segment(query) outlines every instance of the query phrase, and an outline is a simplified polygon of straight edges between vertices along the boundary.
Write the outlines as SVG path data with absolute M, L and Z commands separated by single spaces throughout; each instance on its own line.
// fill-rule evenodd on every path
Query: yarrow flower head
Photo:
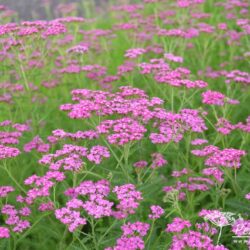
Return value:
M 145 247 L 144 243 L 143 238 L 147 233 L 150 227 L 150 225 L 149 224 L 137 221 L 138 222 L 133 223 L 127 222 L 129 223 L 125 224 L 121 227 L 123 232 L 122 236 L 116 241 L 116 246 L 107 248 L 104 249 L 106 250 L 118 250 L 118 249 L 122 250 L 129 249 L 131 250 L 144 249 Z
M 151 215 L 150 213 L 148 217 L 151 219 L 157 219 L 161 217 L 164 213 L 164 209 L 161 207 L 157 205 L 153 205 L 150 207 L 151 211 Z
M 184 228 L 188 228 L 191 227 L 191 223 L 187 220 L 184 220 L 180 218 L 176 217 L 172 222 L 172 223 L 167 225 L 166 232 L 172 232 L 170 233 L 181 232 Z
M 146 51 L 146 50 L 142 48 L 132 48 L 134 49 L 130 49 L 126 51 L 125 57 L 132 58 L 136 58 L 141 55 L 147 52 Z
M 11 186 L 0 186 L 0 196 L 1 198 L 6 197 L 7 197 L 8 193 L 13 192 L 15 189 Z
M 206 104 L 211 105 L 223 106 L 225 103 L 234 104 L 239 104 L 239 101 L 232 99 L 227 98 L 225 95 L 217 91 L 208 90 L 208 91 L 202 93 L 202 103 Z
M 134 214 L 139 205 L 139 201 L 143 199 L 141 195 L 141 192 L 137 191 L 134 185 L 132 184 L 124 184 L 126 185 L 118 186 L 114 187 L 113 192 L 116 193 L 117 197 L 119 201 L 118 205 L 116 205 L 116 209 L 118 210 L 113 212 L 113 216 L 117 218 L 118 219 L 125 218 L 130 214 Z
M 0 238 L 10 238 L 10 232 L 8 228 L 4 227 L 0 227 Z
M 147 166 L 148 164 L 148 162 L 143 160 L 136 162 L 132 165 L 136 168 L 143 168 Z
M 68 53 L 82 54 L 86 53 L 89 49 L 88 46 L 82 45 L 78 45 L 74 46 L 68 49 L 67 52 Z
M 248 200 L 250 200 L 250 193 L 249 193 L 245 195 L 245 198 Z
M 179 63 L 183 63 L 183 58 L 178 56 L 176 56 L 170 53 L 166 53 L 164 54 L 164 58 L 165 58 L 171 61 Z

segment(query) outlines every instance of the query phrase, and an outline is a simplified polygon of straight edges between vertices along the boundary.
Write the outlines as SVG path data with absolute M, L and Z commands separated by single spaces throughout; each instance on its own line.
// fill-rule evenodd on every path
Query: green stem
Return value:
M 6 166 L 3 166 L 2 169 L 4 169 L 7 173 L 10 178 L 17 186 L 22 192 L 26 193 L 25 189 L 21 186 L 11 173 Z
M 93 241 L 95 249 L 96 250 L 98 250 L 98 245 L 95 235 L 95 227 L 93 218 L 91 217 L 90 221 L 92 234 Z
M 153 221 L 150 229 L 150 232 L 145 242 L 145 246 L 147 244 L 151 237 L 154 229 L 155 219 Z M 149 247 L 148 249 L 150 249 Z M 149 243 L 150 243 L 150 242 Z M 150 244 L 149 244 L 150 245 Z

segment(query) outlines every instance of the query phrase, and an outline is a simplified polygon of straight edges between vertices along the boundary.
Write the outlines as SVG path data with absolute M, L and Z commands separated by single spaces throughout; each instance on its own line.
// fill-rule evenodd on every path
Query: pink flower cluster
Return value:
M 168 163 L 166 159 L 164 159 L 164 156 L 162 154 L 158 153 L 154 153 L 150 156 L 152 157 L 152 161 L 151 168 L 154 169 L 162 167 Z
M 113 212 L 113 216 L 118 219 L 126 218 L 129 214 L 134 214 L 139 205 L 139 201 L 143 199 L 140 191 L 137 191 L 134 185 L 132 184 L 124 184 L 126 185 L 118 186 L 114 187 L 113 192 L 116 193 L 119 202 L 116 206 L 116 211 Z
M 14 191 L 15 189 L 11 186 L 0 186 L 0 198 L 7 197 L 7 196 L 9 193 Z
M 133 164 L 134 167 L 137 168 L 143 168 L 147 166 L 148 164 L 148 162 L 143 160 L 139 161 L 138 161 Z
M 39 161 L 40 164 L 44 164 L 49 165 L 49 169 L 52 170 L 58 170 L 62 168 L 66 171 L 68 170 L 71 171 L 77 171 L 84 166 L 84 161 L 81 159 L 84 157 L 88 159 L 90 161 L 96 164 L 100 164 L 104 158 L 109 158 L 110 154 L 107 148 L 103 146 L 98 145 L 94 146 L 88 152 L 88 149 L 84 147 L 68 144 L 64 144 L 62 149 L 58 150 L 53 154 L 44 155 Z
M 78 45 L 74 46 L 68 49 L 67 52 L 68 53 L 83 54 L 85 53 L 90 49 L 86 46 L 82 45 Z
M 241 165 L 240 161 L 242 156 L 246 156 L 246 152 L 243 150 L 236 149 L 232 148 L 226 148 L 221 150 L 217 147 L 212 145 L 208 145 L 210 146 L 207 146 L 202 149 L 193 150 L 191 151 L 194 155 L 202 157 L 208 157 L 205 161 L 205 165 L 211 167 L 217 167 L 222 166 L 220 167 L 235 168 L 239 168 Z
M 68 226 L 68 230 L 71 232 L 74 232 L 79 226 L 84 225 L 87 223 L 86 219 L 81 217 L 80 212 L 67 208 L 63 208 L 55 210 L 55 215 L 58 220 L 59 220 L 64 224 Z M 77 203 L 75 201 L 75 207 Z
M 105 248 L 105 250 L 129 250 L 127 249 L 133 250 L 142 249 L 146 248 L 144 243 L 143 238 L 147 233 L 150 227 L 150 225 L 149 224 L 137 221 L 138 222 L 132 223 L 128 223 L 123 225 L 122 228 L 123 233 L 121 237 L 116 241 L 116 246 L 112 247 Z
M 250 220 L 249 220 L 240 219 L 236 220 L 232 226 L 232 230 L 235 235 L 238 236 L 245 236 L 249 237 L 250 235 Z
M 8 228 L 4 227 L 1 226 L 0 229 L 0 238 L 9 238 L 10 236 L 10 232 Z
M 200 191 L 204 192 L 209 190 L 211 187 L 215 185 L 214 181 L 209 178 L 203 177 L 195 177 L 197 176 L 191 177 L 192 176 L 188 177 L 186 181 L 183 181 L 177 180 L 174 185 L 170 186 L 165 186 L 163 189 L 164 192 L 168 193 L 174 191 L 172 190 L 178 191 L 179 195 L 179 200 L 184 200 L 186 196 L 185 191 L 188 192 L 193 192 Z M 176 177 L 179 178 L 182 176 L 186 177 L 184 176 L 187 174 L 182 174 L 179 172 L 180 173 L 176 173 Z
M 147 52 L 146 51 L 146 50 L 142 48 L 132 48 L 134 49 L 130 49 L 126 51 L 125 56 L 125 57 L 132 58 L 136 58 L 141 55 Z
M 184 86 L 187 88 L 203 88 L 207 87 L 207 83 L 201 80 L 197 80 L 193 81 L 188 79 L 190 75 L 190 71 L 186 68 L 179 67 L 175 69 L 171 69 L 168 64 L 165 63 L 163 59 L 151 59 L 149 63 L 144 62 L 138 65 L 141 69 L 142 69 L 140 73 L 143 74 L 148 74 L 153 73 L 154 79 L 155 80 L 159 83 L 163 83 L 168 84 L 175 87 L 180 87 Z M 172 56 L 167 56 L 173 60 L 181 62 L 181 58 L 176 58 Z
M 0 129 L 2 126 L 2 128 L 14 130 L 15 131 L 0 131 L 0 145 L 13 144 L 17 144 L 19 143 L 19 139 L 23 134 L 25 132 L 29 130 L 29 126 L 26 124 L 22 124 L 18 123 L 14 124 L 9 120 L 5 120 L 5 121 L 0 122 Z
M 248 116 L 245 124 L 241 122 L 240 122 L 236 124 L 232 124 L 231 122 L 224 118 L 219 118 L 217 123 L 216 126 L 217 131 L 221 133 L 222 134 L 227 135 L 231 133 L 232 131 L 237 130 L 237 129 L 242 131 L 243 132 L 250 133 L 250 116 Z
M 223 167 L 234 168 L 238 168 L 241 166 L 240 159 L 241 161 L 241 157 L 246 155 L 246 153 L 244 150 L 240 150 L 231 148 L 224 148 L 226 149 L 216 151 L 205 160 L 205 165 L 212 167 L 223 166 Z
M 185 8 L 190 7 L 194 5 L 203 3 L 205 1 L 203 0 L 178 0 L 177 3 L 178 7 L 183 8 Z
M 22 232 L 26 229 L 30 227 L 30 222 L 26 220 L 23 220 L 22 217 L 26 217 L 30 215 L 31 211 L 28 207 L 24 207 L 18 210 L 14 206 L 7 204 L 3 206 L 1 210 L 2 214 L 6 215 L 7 216 L 7 220 L 6 218 L 5 222 L 8 226 L 9 225 L 12 231 L 15 232 L 21 233 Z M 5 237 L 7 237 L 8 236 L 7 231 L 5 231 L 6 235 Z
M 239 101 L 232 99 L 227 98 L 225 95 L 220 92 L 216 91 L 209 90 L 202 93 L 202 103 L 210 105 L 215 105 L 222 106 L 226 104 L 224 103 L 235 104 L 239 104 Z
M 157 219 L 161 217 L 164 213 L 164 209 L 161 207 L 157 205 L 153 205 L 149 208 L 151 209 L 151 214 L 148 215 L 149 219 Z
M 144 137 L 144 133 L 146 132 L 146 128 L 144 126 L 140 125 L 140 123 L 135 120 L 131 118 L 121 118 L 123 119 L 113 120 L 106 120 L 102 122 L 96 127 L 99 134 L 108 134 L 107 137 L 108 142 L 111 144 L 123 145 L 129 142 L 140 140 Z
M 7 120 L 0 122 L 0 128 L 11 129 L 15 131 L 0 131 L 0 160 L 2 159 L 15 157 L 19 155 L 20 154 L 20 150 L 17 148 L 6 146 L 6 144 L 18 144 L 19 142 L 20 137 L 22 136 L 24 132 L 29 130 L 29 126 L 26 124 L 18 124 L 20 123 L 13 124 L 10 120 Z
M 81 217 L 81 210 L 84 209 L 89 216 L 92 216 L 97 219 L 106 216 L 111 216 L 113 203 L 105 199 L 108 195 L 110 191 L 109 182 L 105 180 L 101 180 L 95 183 L 92 181 L 88 181 L 82 182 L 78 187 L 68 189 L 65 193 L 68 196 L 72 197 L 72 199 L 68 201 L 65 207 L 55 210 L 55 214 L 57 219 L 58 219 L 63 223 L 69 226 L 69 231 L 72 232 L 76 230 L 80 225 L 86 224 L 87 220 L 83 217 Z M 83 201 L 78 198 L 80 196 L 87 196 L 87 200 Z
M 11 147 L 3 146 L 5 145 L 0 145 L 0 161 L 1 159 L 12 158 L 18 156 L 20 153 L 19 149 Z
M 139 204 L 139 200 L 142 200 L 141 193 L 134 188 L 136 187 L 132 184 L 128 184 L 114 187 L 112 192 L 116 194 L 119 202 L 116 206 L 116 210 L 113 210 L 114 202 L 111 202 L 107 199 L 109 195 L 110 191 L 110 183 L 106 180 L 101 180 L 96 182 L 90 181 L 86 181 L 82 182 L 79 186 L 69 189 L 64 193 L 72 199 L 66 203 L 66 207 L 55 210 L 56 217 L 63 223 L 68 225 L 70 231 L 74 231 L 78 226 L 86 224 L 86 219 L 80 216 L 82 211 L 84 210 L 88 216 L 92 216 L 96 219 L 101 218 L 107 216 L 113 216 L 119 219 L 126 218 L 130 214 L 134 214 Z M 84 197 L 85 195 L 86 197 L 83 202 L 79 197 Z
M 30 142 L 24 145 L 24 150 L 25 152 L 29 152 L 34 149 L 38 152 L 45 153 L 49 151 L 50 147 L 50 145 L 43 142 L 43 141 L 39 136 L 35 136 Z
M 175 114 L 164 110 L 158 109 L 155 115 L 155 117 L 159 119 L 159 124 L 156 122 L 154 127 L 158 128 L 160 133 L 151 133 L 150 136 L 151 141 L 156 144 L 161 143 L 167 143 L 171 141 L 178 142 L 183 139 L 184 133 L 187 131 L 191 131 L 200 133 L 208 129 L 206 128 L 205 122 L 201 116 L 200 118 L 200 113 L 198 110 L 186 109 L 181 110 L 179 114 Z
M 189 228 L 191 227 L 191 223 L 187 220 L 184 220 L 180 218 L 176 217 L 172 222 L 172 223 L 167 225 L 166 232 L 174 233 L 178 233 L 182 231 L 185 228 Z
M 186 233 L 178 234 L 179 235 L 174 235 L 172 240 L 172 244 L 169 250 L 177 250 L 192 249 L 211 250 L 228 250 L 228 249 L 221 245 L 217 246 L 213 245 L 213 243 L 212 239 L 208 236 L 196 231 L 191 230 Z
M 207 143 L 209 142 L 205 139 L 202 139 L 198 138 L 196 139 L 191 141 L 191 144 L 194 145 L 202 145 Z
M 24 197 L 20 195 L 17 197 L 17 201 L 24 203 L 26 203 L 30 205 L 34 203 L 35 200 L 41 197 L 42 198 L 46 197 L 45 198 L 50 196 L 50 190 L 57 182 L 61 182 L 62 181 L 66 178 L 64 174 L 62 172 L 56 171 L 49 171 L 43 176 L 41 176 L 33 175 L 27 178 L 24 182 L 24 184 L 31 187 L 27 192 L 25 197 Z
M 214 235 L 218 233 L 218 230 L 210 225 L 208 222 L 204 222 L 202 223 L 196 223 L 195 226 L 199 231 L 203 231 L 205 234 Z
M 82 131 L 78 131 L 74 133 L 65 132 L 65 131 L 61 129 L 57 129 L 57 130 L 52 131 L 52 136 L 49 136 L 48 139 L 50 142 L 51 143 L 55 143 L 60 140 L 63 139 L 71 139 L 72 141 L 81 140 L 91 140 L 96 139 L 100 136 L 99 135 L 96 131 L 92 130 Z
M 164 58 L 169 59 L 167 60 L 179 63 L 183 63 L 183 58 L 179 56 L 176 56 L 170 53 L 165 53 L 164 56 Z

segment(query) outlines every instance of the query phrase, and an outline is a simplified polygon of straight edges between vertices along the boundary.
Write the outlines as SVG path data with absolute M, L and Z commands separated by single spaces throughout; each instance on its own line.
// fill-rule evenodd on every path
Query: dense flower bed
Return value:
M 249 147 L 250 143 L 249 88 L 250 81 L 249 66 L 249 39 L 250 29 L 248 1 L 179 0 L 175 1 L 143 0 L 136 3 L 123 3 L 107 4 L 104 11 L 92 8 L 94 4 L 60 4 L 55 10 L 56 19 L 51 20 L 17 21 L 16 13 L 0 4 L 1 23 L 0 28 L 0 202 L 1 221 L 0 230 L 0 248 L 12 250 L 21 249 L 69 249 L 135 250 L 139 249 L 160 250 L 202 249 L 207 250 L 250 249 L 250 220 Z M 50 13 L 50 1 L 45 1 L 43 7 Z M 76 15 L 80 9 L 85 13 L 85 18 Z

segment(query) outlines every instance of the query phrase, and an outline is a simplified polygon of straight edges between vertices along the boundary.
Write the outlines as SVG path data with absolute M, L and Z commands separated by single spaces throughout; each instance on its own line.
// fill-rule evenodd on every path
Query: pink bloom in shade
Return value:
M 118 66 L 117 71 L 118 71 L 117 75 L 120 76 L 122 76 L 129 72 L 133 71 L 136 66 L 136 64 L 134 62 L 130 61 L 125 61 L 122 65 Z
M 199 231 L 202 231 L 211 235 L 214 235 L 218 233 L 218 230 L 215 228 L 211 226 L 212 225 L 207 222 L 202 222 L 204 223 L 196 223 L 195 226 Z
M 16 34 L 19 36 L 31 36 L 33 34 L 39 33 L 39 30 L 35 27 L 22 27 L 18 30 L 20 31 Z
M 191 141 L 191 144 L 194 145 L 202 145 L 207 143 L 209 142 L 205 139 L 202 139 L 198 138 L 196 139 Z
M 177 232 L 179 233 L 180 232 L 185 228 L 187 228 L 191 227 L 191 223 L 187 220 L 184 220 L 178 217 L 176 217 L 172 222 L 172 223 L 167 225 L 167 227 L 165 231 L 168 232 L 174 233 Z
M 176 189 L 175 190 L 173 186 L 166 186 L 164 187 L 163 187 L 162 191 L 163 189 L 163 191 L 168 193 L 169 192 L 175 191 Z
M 134 49 L 130 49 L 126 51 L 125 56 L 125 57 L 132 58 L 136 58 L 141 55 L 147 52 L 146 51 L 146 50 L 142 48 L 132 48 Z
M 148 217 L 151 219 L 157 219 L 161 217 L 164 213 L 164 209 L 161 207 L 157 205 L 153 205 L 150 207 L 151 211 L 151 215 L 150 213 Z
M 225 135 L 230 134 L 233 130 L 237 129 L 237 125 L 234 125 L 230 123 L 227 119 L 223 118 L 219 118 L 217 123 L 216 126 L 217 131 L 220 132 L 220 133 Z
M 121 227 L 123 232 L 123 236 L 128 236 L 136 233 L 141 237 L 145 236 L 147 233 L 150 227 L 150 225 L 149 224 L 138 221 L 134 223 L 127 222 L 129 223 L 125 224 Z
M 245 198 L 248 200 L 250 200 L 250 193 L 249 193 L 245 195 Z
M 0 238 L 9 238 L 10 237 L 10 233 L 8 228 L 4 227 L 0 227 Z
M 22 132 L 29 131 L 30 128 L 29 125 L 25 124 L 21 124 L 17 123 L 15 124 L 13 124 L 13 129 L 14 127 L 17 131 Z
M 37 152 L 45 153 L 49 151 L 50 147 L 50 145 L 49 144 L 45 144 L 39 136 L 35 136 L 30 142 L 24 145 L 24 150 L 25 152 L 29 152 L 33 150 L 33 149 L 37 150 Z
M 42 212 L 46 211 L 50 211 L 55 209 L 54 203 L 52 202 L 49 202 L 45 203 L 41 203 L 39 206 L 38 210 Z
M 188 174 L 188 170 L 185 168 L 184 168 L 180 171 L 173 171 L 171 175 L 171 176 L 176 177 L 180 177 L 184 175 Z
M 164 54 L 164 58 L 165 58 L 171 61 L 179 63 L 183 63 L 183 58 L 179 56 L 176 56 L 170 53 L 166 53 Z
M 49 21 L 47 25 L 45 30 L 44 30 L 42 34 L 42 38 L 46 39 L 47 37 L 52 36 L 60 35 L 61 34 L 66 33 L 67 30 L 65 25 L 57 21 L 53 20 L 54 21 Z
M 179 201 L 183 201 L 186 200 L 186 193 L 184 192 L 179 192 L 179 193 L 178 197 Z
M 227 23 L 219 23 L 218 25 L 218 29 L 223 30 L 227 30 Z
M 241 122 L 240 122 L 234 126 L 236 127 L 236 128 L 241 130 L 247 133 L 250 133 L 250 116 L 248 116 L 246 120 L 246 123 L 244 124 Z
M 136 162 L 132 165 L 136 168 L 143 168 L 147 166 L 148 164 L 148 162 L 146 161 L 141 160 L 141 161 Z
M 48 136 L 47 138 L 48 142 L 50 142 L 52 144 L 56 144 L 57 143 L 59 139 L 53 136 Z
M 74 46 L 68 49 L 67 52 L 68 53 L 84 54 L 85 53 L 89 50 L 88 46 L 82 45 L 78 45 Z
M 207 145 L 209 146 L 206 146 L 202 149 L 196 150 L 192 150 L 191 153 L 196 156 L 202 157 L 211 155 L 220 150 L 219 149 L 219 148 L 215 146 L 211 145 Z
M 12 122 L 9 120 L 5 120 L 1 122 L 0 123 L 0 127 L 3 127 L 11 125 Z M 1 84 L 0 86 L 2 87 Z
M 150 156 L 152 157 L 152 161 L 151 168 L 153 169 L 157 168 L 162 167 L 168 163 L 167 160 L 165 160 L 163 155 L 159 153 L 154 153 Z
M 0 197 L 3 198 L 1 197 L 6 197 L 8 194 L 9 193 L 14 191 L 15 189 L 11 186 L 0 186 Z
M 202 170 L 202 173 L 207 176 L 213 176 L 219 183 L 223 183 L 224 181 L 224 177 L 223 179 L 224 172 L 219 169 L 215 167 L 210 167 L 212 168 L 206 168 Z

